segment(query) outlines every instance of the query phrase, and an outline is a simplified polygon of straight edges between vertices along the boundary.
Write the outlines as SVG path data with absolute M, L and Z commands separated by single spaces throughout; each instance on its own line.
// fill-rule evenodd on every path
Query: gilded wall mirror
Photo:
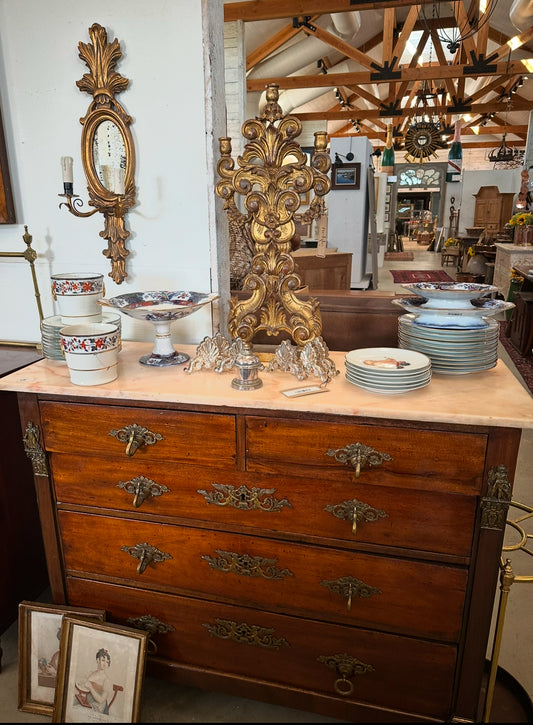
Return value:
M 131 119 L 114 96 L 127 88 L 129 81 L 114 70 L 117 62 L 122 55 L 119 43 L 115 38 L 111 43 L 107 43 L 107 33 L 103 27 L 95 23 L 88 31 L 93 44 L 79 43 L 79 56 L 89 66 L 90 73 L 85 74 L 76 84 L 81 91 L 89 93 L 93 97 L 86 114 L 80 121 L 83 126 L 81 142 L 82 161 L 90 196 L 89 205 L 95 207 L 91 212 L 80 211 L 83 202 L 65 187 L 66 203 L 62 201 L 75 216 L 86 217 L 100 211 L 105 217 L 105 229 L 99 234 L 109 243 L 103 254 L 110 259 L 111 267 L 110 277 L 119 285 L 127 276 L 125 262 L 129 252 L 124 245 L 130 233 L 125 227 L 125 214 L 136 203 L 134 178 L 135 166 L 135 151 L 130 127 Z

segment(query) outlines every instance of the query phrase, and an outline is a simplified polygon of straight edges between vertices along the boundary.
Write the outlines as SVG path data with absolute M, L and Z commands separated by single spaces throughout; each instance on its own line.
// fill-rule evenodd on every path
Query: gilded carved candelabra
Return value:
M 234 362 L 235 367 L 240 368 L 239 359 L 243 359 L 241 375 L 249 379 L 234 382 L 234 386 L 244 390 L 262 384 L 249 378 L 253 341 L 255 334 L 262 330 L 270 337 L 282 332 L 289 333 L 297 348 L 282 343 L 271 363 L 271 370 L 275 367 L 295 373 L 301 380 L 310 371 L 326 380 L 336 373 L 321 336 L 322 324 L 318 301 L 314 298 L 302 299 L 297 295 L 302 286 L 291 252 L 291 241 L 295 233 L 295 216 L 300 206 L 302 196 L 313 190 L 314 196 L 309 211 L 316 218 L 325 212 L 324 197 L 330 190 L 330 180 L 327 174 L 331 166 L 326 132 L 315 132 L 315 144 L 310 166 L 305 153 L 295 139 L 302 131 L 301 123 L 296 117 L 283 116 L 279 101 L 278 85 L 267 85 L 267 102 L 262 115 L 243 124 L 242 133 L 247 140 L 243 154 L 237 158 L 237 169 L 231 154 L 231 138 L 219 138 L 221 157 L 216 165 L 220 180 L 216 186 L 216 194 L 225 200 L 224 207 L 229 216 L 240 213 L 235 202 L 235 193 L 244 198 L 244 218 L 254 245 L 254 253 L 249 272 L 243 281 L 243 290 L 251 293 L 247 299 L 231 298 L 228 328 L 231 338 L 239 343 L 239 351 Z

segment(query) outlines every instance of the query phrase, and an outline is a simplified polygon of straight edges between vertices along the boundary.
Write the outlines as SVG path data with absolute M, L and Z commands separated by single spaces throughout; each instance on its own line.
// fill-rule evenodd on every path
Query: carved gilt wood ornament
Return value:
M 131 118 L 114 96 L 127 88 L 129 81 L 114 70 L 122 54 L 117 38 L 108 44 L 106 30 L 96 22 L 88 29 L 92 44 L 78 43 L 79 57 L 87 64 L 89 71 L 76 84 L 80 90 L 93 96 L 86 114 L 80 121 L 83 126 L 81 144 L 82 160 L 90 198 L 89 205 L 96 208 L 89 212 L 78 211 L 83 203 L 75 194 L 66 194 L 68 200 L 59 204 L 67 206 L 70 212 L 79 217 L 88 217 L 99 211 L 105 216 L 105 228 L 99 235 L 108 241 L 108 247 L 102 252 L 111 262 L 110 276 L 118 285 L 127 277 L 125 262 L 129 253 L 124 244 L 131 233 L 125 229 L 125 213 L 136 204 L 134 179 L 135 165 L 135 153 L 132 135 L 130 130 Z
M 313 189 L 315 196 L 310 206 L 325 209 L 322 197 L 330 191 L 329 169 L 331 161 L 327 148 L 327 132 L 315 132 L 315 145 L 311 165 L 307 164 L 306 154 L 294 139 L 302 132 L 301 122 L 295 117 L 283 116 L 278 100 L 279 94 L 277 84 L 267 85 L 267 102 L 262 116 L 246 121 L 242 127 L 243 138 L 248 139 L 242 155 L 237 158 L 237 169 L 231 155 L 231 139 L 227 137 L 219 138 L 221 157 L 216 168 L 221 180 L 217 183 L 216 192 L 225 202 L 224 207 L 229 216 L 238 212 L 234 197 L 236 193 L 243 196 L 249 227 L 255 250 L 250 271 L 243 283 L 243 289 L 251 293 L 245 301 L 232 296 L 228 324 L 229 336 L 251 343 L 256 333 L 263 330 L 271 337 L 282 331 L 289 333 L 296 344 L 302 346 L 321 335 L 322 323 L 318 302 L 314 297 L 306 301 L 298 298 L 297 291 L 302 286 L 291 252 L 291 241 L 295 232 L 294 215 L 300 206 L 301 196 Z

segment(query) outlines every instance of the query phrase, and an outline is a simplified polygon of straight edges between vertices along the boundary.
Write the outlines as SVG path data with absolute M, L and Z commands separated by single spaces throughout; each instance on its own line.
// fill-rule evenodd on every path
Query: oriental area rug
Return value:
M 499 340 L 515 366 L 518 372 L 524 381 L 530 392 L 533 396 L 533 355 L 522 356 L 512 343 L 510 339 L 507 335 L 507 331 L 508 321 L 499 321 Z
M 452 282 L 456 281 L 443 270 L 390 270 L 394 283 L 402 284 L 406 283 L 427 282 Z
M 401 251 L 399 252 L 385 252 L 384 257 L 385 261 L 394 261 L 398 260 L 403 261 L 414 261 L 414 253 L 411 251 Z

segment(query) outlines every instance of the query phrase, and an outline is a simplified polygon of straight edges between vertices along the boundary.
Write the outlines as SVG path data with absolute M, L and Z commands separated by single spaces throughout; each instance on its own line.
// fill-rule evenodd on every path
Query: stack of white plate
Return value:
M 416 351 L 397 348 L 364 348 L 350 351 L 345 355 L 346 379 L 353 384 L 372 392 L 391 394 L 403 393 L 426 386 L 431 381 L 431 359 L 426 355 Z
M 43 355 L 47 358 L 66 362 L 61 350 L 59 330 L 67 325 L 62 321 L 62 317 L 59 315 L 45 318 L 41 322 L 41 342 Z M 102 322 L 117 324 L 120 335 L 121 327 L 121 318 L 120 314 L 102 312 Z
M 430 358 L 433 372 L 448 374 L 463 374 L 487 370 L 492 368 L 497 364 L 498 356 L 498 342 L 499 326 L 496 320 L 486 320 L 483 327 L 464 328 L 419 326 L 415 314 L 404 314 L 398 318 L 398 336 L 400 348 L 418 351 Z

